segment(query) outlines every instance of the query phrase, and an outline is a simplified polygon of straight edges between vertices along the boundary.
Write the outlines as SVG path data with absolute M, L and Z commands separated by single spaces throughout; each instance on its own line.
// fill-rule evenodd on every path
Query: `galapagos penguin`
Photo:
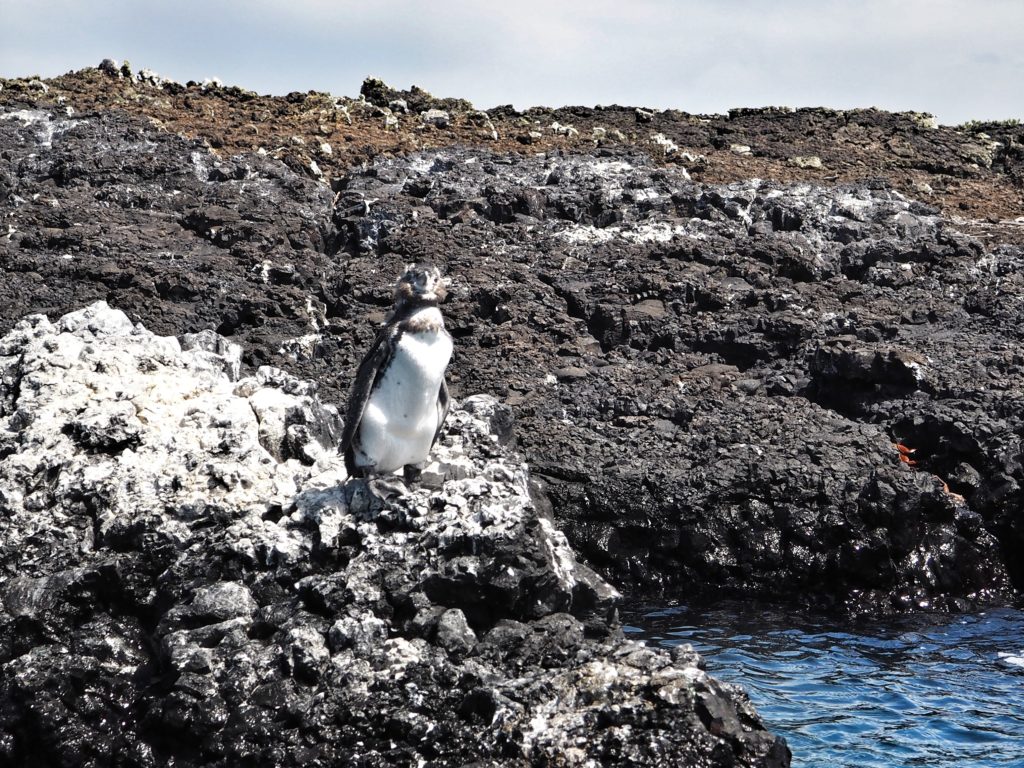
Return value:
M 454 347 L 438 305 L 447 295 L 439 269 L 428 265 L 414 264 L 408 266 L 395 285 L 393 311 L 360 364 L 349 396 L 340 448 L 350 477 L 364 477 L 374 474 L 387 474 L 402 469 L 407 483 L 418 480 L 429 453 L 439 434 L 449 408 L 449 394 L 444 375 Z

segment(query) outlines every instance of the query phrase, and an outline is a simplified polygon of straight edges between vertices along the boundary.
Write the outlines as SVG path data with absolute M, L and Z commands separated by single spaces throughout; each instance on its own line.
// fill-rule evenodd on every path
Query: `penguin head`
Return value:
M 428 264 L 409 264 L 396 284 L 394 293 L 396 308 L 408 304 L 437 304 L 443 301 L 446 296 L 446 282 L 437 268 Z

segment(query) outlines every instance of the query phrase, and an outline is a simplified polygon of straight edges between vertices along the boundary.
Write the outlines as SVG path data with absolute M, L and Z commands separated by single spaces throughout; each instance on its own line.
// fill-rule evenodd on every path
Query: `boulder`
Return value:
M 22 319 L 0 342 L 0 431 L 5 435 L 0 474 L 0 749 L 4 764 L 273 765 L 566 764 L 788 766 L 786 742 L 769 734 L 742 692 L 708 677 L 697 656 L 650 649 L 626 638 L 614 627 L 619 592 L 576 559 L 565 538 L 530 498 L 527 468 L 506 445 L 510 413 L 490 396 L 470 396 L 454 406 L 434 455 L 434 487 L 405 488 L 400 481 L 348 480 L 337 447 L 337 412 L 317 399 L 314 386 L 273 368 L 235 379 L 236 345 L 208 334 L 200 342 L 156 335 L 101 301 L 52 322 L 40 314 Z

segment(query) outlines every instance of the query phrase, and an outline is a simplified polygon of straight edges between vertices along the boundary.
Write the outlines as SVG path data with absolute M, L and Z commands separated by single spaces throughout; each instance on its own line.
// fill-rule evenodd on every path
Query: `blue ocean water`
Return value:
M 707 609 L 670 608 L 626 616 L 627 633 L 667 647 L 687 642 L 704 656 L 709 674 L 743 686 L 772 732 L 785 737 L 793 753 L 793 766 L 841 768 L 954 768 L 1024 767 L 1024 610 L 1001 609 L 970 615 L 935 615 L 855 622 L 790 614 L 733 604 Z

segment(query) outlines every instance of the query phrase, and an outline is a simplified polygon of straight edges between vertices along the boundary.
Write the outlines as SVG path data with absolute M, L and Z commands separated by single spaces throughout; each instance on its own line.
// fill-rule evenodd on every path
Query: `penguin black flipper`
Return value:
M 347 406 L 340 447 L 343 453 L 347 472 L 350 477 L 358 476 L 355 461 L 359 430 L 365 409 L 375 386 L 392 359 L 403 331 L 396 323 L 388 323 L 377 335 L 371 347 L 359 365 Z
M 436 444 L 448 414 L 450 406 L 450 398 L 446 378 L 442 378 L 441 384 L 438 395 L 437 407 L 438 411 L 438 425 L 431 444 L 431 449 Z

